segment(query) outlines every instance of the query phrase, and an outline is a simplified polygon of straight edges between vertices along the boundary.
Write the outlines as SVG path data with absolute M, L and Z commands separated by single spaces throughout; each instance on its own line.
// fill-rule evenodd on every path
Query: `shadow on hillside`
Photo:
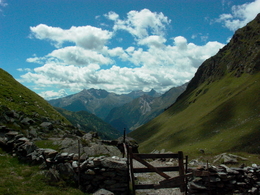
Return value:
M 217 134 L 218 133 L 220 133 L 220 131 L 228 128 L 233 125 L 232 119 L 235 117 L 235 110 L 236 104 L 232 101 L 233 102 L 230 101 L 226 102 L 209 113 L 201 119 L 204 124 L 203 124 L 201 129 L 199 133 L 200 138 L 203 139 L 207 139 Z
M 150 129 L 144 133 L 145 132 L 138 130 L 134 130 L 134 131 L 129 133 L 128 136 L 131 137 L 132 137 L 140 144 L 145 141 L 151 139 L 151 137 L 152 137 L 159 132 L 161 127 L 160 126 L 162 125 L 158 124 L 151 124 L 149 128 L 149 126 L 144 129 Z M 159 137 L 156 141 L 156 144 L 155 142 L 149 143 L 149 147 L 152 148 L 158 148 L 156 147 L 159 141 L 157 141 L 161 139 Z
M 237 143 L 240 143 L 235 146 L 236 147 L 231 148 L 231 151 L 238 151 L 247 152 L 251 153 L 260 154 L 260 126 L 256 126 L 253 131 L 254 133 L 249 134 L 237 140 Z

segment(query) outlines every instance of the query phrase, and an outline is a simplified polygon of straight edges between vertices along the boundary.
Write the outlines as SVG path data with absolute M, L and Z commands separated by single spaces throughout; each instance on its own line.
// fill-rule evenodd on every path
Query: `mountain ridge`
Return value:
M 183 92 L 187 85 L 187 83 L 178 87 L 174 87 L 169 90 L 160 96 L 154 97 L 150 96 L 149 93 L 141 96 L 128 103 L 124 104 L 123 106 L 112 109 L 105 120 L 105 121 L 109 123 L 117 129 L 121 129 L 125 128 L 131 131 L 137 128 L 157 116 L 161 113 L 175 101 L 179 95 Z
M 126 94 L 121 94 L 121 95 L 113 93 L 107 92 L 106 90 L 100 89 L 96 89 L 93 88 L 89 89 L 84 89 L 78 93 L 61 98 L 56 99 L 47 101 L 53 106 L 63 108 L 72 111 L 79 111 L 84 110 L 95 115 L 104 120 L 112 109 L 115 107 L 118 107 L 123 105 L 131 101 L 136 98 L 141 96 L 145 94 L 148 94 L 155 97 L 159 97 L 157 96 L 161 95 L 154 90 L 152 90 L 148 92 L 144 92 L 140 90 L 131 92 L 132 93 Z
M 260 108 L 259 104 L 260 98 L 259 88 L 260 76 L 260 13 L 256 18 L 244 27 L 236 31 L 230 42 L 224 47 L 214 56 L 203 62 L 189 83 L 186 89 L 167 110 L 157 117 L 129 134 L 140 143 L 140 150 L 144 152 L 151 152 L 154 148 L 178 151 L 182 150 L 187 153 L 198 153 L 201 148 L 207 153 L 217 153 L 230 151 L 260 153 L 260 134 L 258 131 L 260 125 L 259 118 Z

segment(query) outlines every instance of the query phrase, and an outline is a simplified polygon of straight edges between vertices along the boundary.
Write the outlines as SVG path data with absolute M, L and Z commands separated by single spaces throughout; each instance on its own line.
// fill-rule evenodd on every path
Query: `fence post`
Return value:
M 132 148 L 129 146 L 127 146 L 128 150 L 127 156 L 128 156 L 127 158 L 129 162 L 129 174 L 131 185 L 132 188 L 129 190 L 132 190 L 132 194 L 134 195 L 136 194 L 135 191 L 135 183 L 134 178 L 135 180 L 133 172 L 133 157 Z
M 80 140 L 78 137 L 78 186 L 80 190 L 80 184 L 81 186 L 80 182 L 81 184 L 80 173 L 81 175 L 80 168 Z
M 182 177 L 182 181 L 183 185 L 181 186 L 180 187 L 181 192 L 184 192 L 186 187 L 185 187 L 186 185 L 184 179 L 185 175 L 184 171 L 183 156 L 183 152 L 181 151 L 179 151 L 178 154 L 179 171 L 179 175 Z

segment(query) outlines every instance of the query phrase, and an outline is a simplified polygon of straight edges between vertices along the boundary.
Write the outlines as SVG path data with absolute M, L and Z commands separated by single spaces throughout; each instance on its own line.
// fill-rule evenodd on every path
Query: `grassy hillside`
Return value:
M 260 71 L 259 73 L 260 61 L 260 14 L 256 19 L 245 27 L 237 31 L 229 44 L 222 49 L 217 55 L 204 62 L 201 66 L 183 94 L 178 99 L 176 103 L 158 117 L 131 133 L 130 136 L 134 137 L 140 144 L 140 151 L 149 152 L 155 149 L 165 149 L 175 151 L 181 150 L 188 154 L 199 153 L 200 148 L 211 154 L 229 151 L 236 152 L 241 152 L 260 153 L 260 119 L 259 121 L 260 113 Z
M 260 134 L 259 130 L 260 124 L 259 118 L 260 110 L 259 104 L 260 100 L 259 88 L 260 74 L 252 75 L 244 75 L 231 83 L 232 77 L 228 76 L 219 81 L 206 86 L 202 86 L 191 94 L 185 101 L 191 104 L 183 111 L 176 113 L 176 112 L 183 102 L 176 104 L 157 118 L 131 134 L 137 141 L 141 143 L 141 150 L 149 152 L 155 148 L 159 149 L 163 148 L 176 151 L 182 150 L 188 153 L 199 152 L 199 149 L 203 149 L 207 152 L 216 153 L 228 151 L 245 151 L 257 153 L 260 152 Z M 201 95 L 196 93 L 202 89 Z
M 36 113 L 37 113 L 42 116 L 48 117 L 54 120 L 60 120 L 64 122 L 69 124 L 69 122 L 60 114 L 46 101 L 41 97 L 24 86 L 18 82 L 8 73 L 2 69 L 0 67 L 0 84 L 1 88 L 0 97 L 0 105 L 4 105 L 11 109 L 18 111 L 21 111 L 28 115 L 32 115 Z
M 120 132 L 113 128 L 112 126 L 105 122 L 104 121 L 93 114 L 89 113 L 86 111 L 82 111 L 74 112 L 70 111 L 60 108 L 56 108 L 56 110 L 62 114 L 65 117 L 75 126 L 80 125 L 80 129 L 86 132 L 91 132 L 89 131 L 97 132 L 101 139 L 107 139 L 111 140 L 116 139 L 121 136 Z
M 39 166 L 30 166 L 27 164 L 19 162 L 17 158 L 9 155 L 2 151 L 0 147 L 0 167 L 1 165 L 0 174 L 0 194 L 9 195 L 19 194 L 20 195 L 58 195 L 62 194 L 67 195 L 71 194 L 76 195 L 83 195 L 84 193 L 74 187 L 68 186 L 64 183 L 60 182 L 61 183 L 51 186 L 46 183 L 46 179 L 43 173 L 39 168 Z

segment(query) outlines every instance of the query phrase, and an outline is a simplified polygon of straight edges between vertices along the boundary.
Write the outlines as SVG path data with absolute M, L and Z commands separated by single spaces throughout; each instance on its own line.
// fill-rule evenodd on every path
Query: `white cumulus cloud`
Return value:
M 71 27 L 70 29 L 64 29 L 57 27 L 53 27 L 42 24 L 30 28 L 32 37 L 42 40 L 49 40 L 58 47 L 44 56 L 39 57 L 34 54 L 33 57 L 27 59 L 27 62 L 35 63 L 39 66 L 22 75 L 20 81 L 24 83 L 33 83 L 33 85 L 46 90 L 38 93 L 46 99 L 57 98 L 63 91 L 49 89 L 66 89 L 67 92 L 77 92 L 85 88 L 93 88 L 104 89 L 111 92 L 120 93 L 126 93 L 136 90 L 142 90 L 147 91 L 154 89 L 159 92 L 164 92 L 172 87 L 181 85 L 191 79 L 202 62 L 218 52 L 218 50 L 225 45 L 218 42 L 208 42 L 201 46 L 189 42 L 185 37 L 181 36 L 173 37 L 167 41 L 165 36 L 166 32 L 166 27 L 171 21 L 161 13 L 152 12 L 146 8 L 140 11 L 131 11 L 127 14 L 127 18 L 123 20 L 114 12 L 109 12 L 106 16 L 108 19 L 114 21 L 114 31 L 109 31 L 90 26 Z M 122 30 L 129 33 L 134 37 L 134 43 L 124 48 L 120 46 L 113 47 L 108 43 L 113 41 L 112 37 L 117 35 Z M 66 42 L 70 42 L 72 46 L 62 46 Z
M 65 64 L 82 65 L 88 65 L 93 63 L 102 64 L 108 64 L 112 63 L 112 60 L 110 58 L 106 57 L 100 53 L 90 50 L 86 50 L 80 47 L 72 46 L 67 47 L 56 50 L 47 55 L 49 56 L 59 58 L 57 59 L 62 60 Z
M 48 100 L 53 99 L 55 99 L 67 96 L 68 95 L 66 91 L 64 89 L 60 89 L 62 90 L 54 91 L 53 90 L 41 92 L 39 95 Z
M 54 27 L 48 26 L 44 24 L 40 24 L 34 27 L 30 27 L 30 29 L 32 33 L 31 37 L 34 37 L 41 40 L 45 39 L 53 41 L 55 46 L 57 47 L 61 47 L 64 42 L 72 42 L 76 44 L 78 46 L 82 47 L 86 49 L 92 49 L 99 50 L 103 48 L 103 47 L 106 43 L 112 37 L 112 33 L 106 30 L 102 30 L 102 29 L 87 25 L 88 26 L 82 26 L 78 27 L 72 26 L 70 29 L 66 30 L 63 29 L 58 27 Z
M 222 23 L 227 28 L 233 31 L 234 31 L 244 26 L 249 22 L 255 18 L 258 13 L 260 13 L 260 0 L 255 0 L 254 2 L 242 4 L 243 5 L 236 5 L 232 6 L 232 10 L 230 11 L 233 13 L 229 13 L 221 14 L 217 20 L 215 21 Z
M 150 32 L 153 35 L 159 35 L 163 36 L 164 35 L 164 31 L 166 27 L 171 21 L 162 13 L 154 13 L 147 9 L 144 9 L 140 11 L 135 11 L 135 10 L 128 12 L 127 17 L 128 18 L 124 20 L 118 19 L 115 20 L 114 31 L 120 30 L 124 30 L 128 32 L 135 37 L 139 39 L 145 38 L 145 37 L 149 36 Z

